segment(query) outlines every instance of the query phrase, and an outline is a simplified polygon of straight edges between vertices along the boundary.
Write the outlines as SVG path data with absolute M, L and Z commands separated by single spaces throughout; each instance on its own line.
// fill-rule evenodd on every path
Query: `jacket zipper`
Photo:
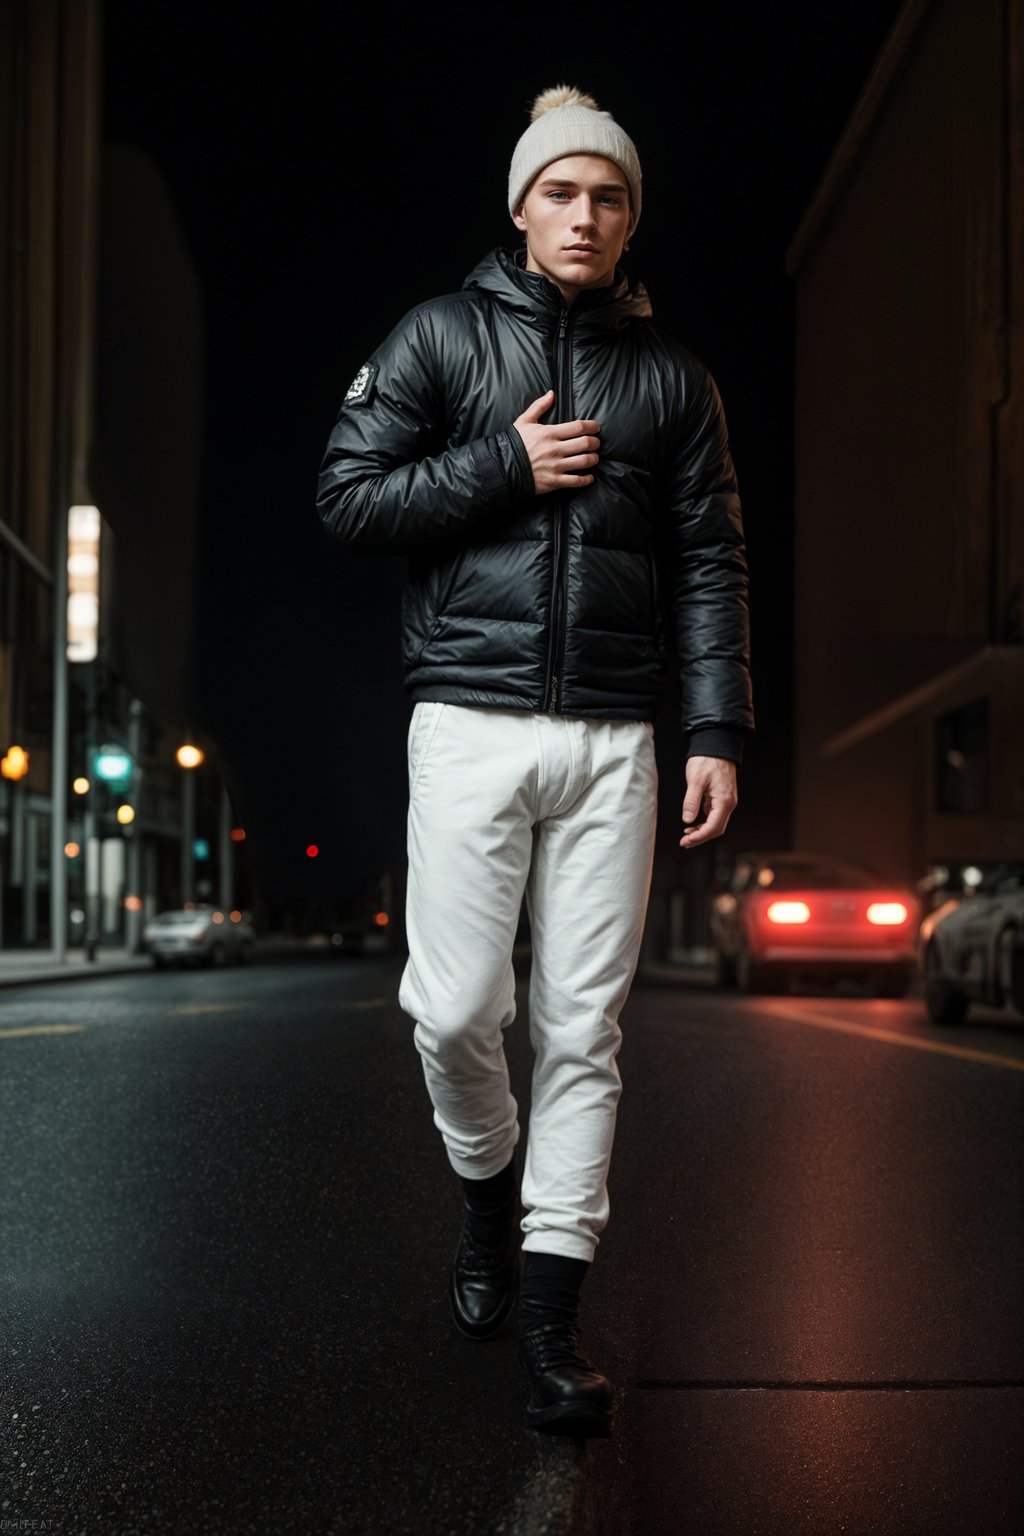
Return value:
M 565 605 L 565 546 L 567 542 L 567 516 L 568 492 L 562 492 L 560 496 L 555 525 L 555 540 L 551 622 L 550 675 L 548 690 L 548 712 L 553 715 L 558 711 L 558 700 Z M 563 304 L 556 341 L 556 373 L 561 421 L 572 421 L 570 346 L 568 337 L 572 316 L 569 308 Z

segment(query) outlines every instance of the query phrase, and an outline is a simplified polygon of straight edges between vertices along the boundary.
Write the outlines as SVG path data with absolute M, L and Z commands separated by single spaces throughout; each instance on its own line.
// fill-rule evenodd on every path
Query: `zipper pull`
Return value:
M 561 313 L 559 322 L 558 337 L 559 341 L 563 339 L 566 331 L 568 312 L 568 308 L 563 306 Z
M 549 708 L 549 713 L 554 715 L 556 711 L 558 688 L 558 679 L 556 674 L 552 680 L 551 698 Z

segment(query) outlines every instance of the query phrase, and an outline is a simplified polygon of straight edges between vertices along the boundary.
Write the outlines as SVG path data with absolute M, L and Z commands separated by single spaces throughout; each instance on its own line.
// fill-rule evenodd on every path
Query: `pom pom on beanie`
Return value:
M 595 111 L 599 110 L 597 101 L 591 95 L 576 88 L 561 84 L 542 91 L 535 99 L 531 108 L 531 122 L 538 120 L 545 112 L 566 105 L 577 105 L 587 107 Z
M 550 162 L 572 154 L 593 154 L 607 157 L 619 166 L 630 188 L 634 230 L 639 219 L 641 206 L 641 168 L 633 141 L 607 111 L 600 110 L 593 96 L 569 85 L 559 84 L 539 93 L 532 104 L 530 124 L 520 137 L 512 156 L 508 189 L 509 214 L 513 215 L 536 175 Z

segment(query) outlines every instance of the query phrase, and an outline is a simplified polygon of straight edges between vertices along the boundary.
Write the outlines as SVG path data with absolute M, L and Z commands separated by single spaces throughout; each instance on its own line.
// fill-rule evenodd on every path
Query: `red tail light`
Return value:
M 774 923 L 799 924 L 808 922 L 810 918 L 810 909 L 806 902 L 799 900 L 778 900 L 771 901 L 766 910 L 767 919 Z
M 869 922 L 878 925 L 895 926 L 907 922 L 909 915 L 908 908 L 900 901 L 877 901 L 871 903 L 867 909 L 866 915 Z

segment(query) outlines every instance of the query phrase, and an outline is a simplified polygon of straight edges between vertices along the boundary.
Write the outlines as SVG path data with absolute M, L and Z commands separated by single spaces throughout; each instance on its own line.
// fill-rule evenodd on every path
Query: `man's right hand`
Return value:
M 513 422 L 526 446 L 533 472 L 536 494 L 542 494 L 556 489 L 579 488 L 593 481 L 594 475 L 588 468 L 599 461 L 599 424 L 591 419 L 564 423 L 540 424 L 539 419 L 553 404 L 554 391 L 550 389 L 535 401 Z

